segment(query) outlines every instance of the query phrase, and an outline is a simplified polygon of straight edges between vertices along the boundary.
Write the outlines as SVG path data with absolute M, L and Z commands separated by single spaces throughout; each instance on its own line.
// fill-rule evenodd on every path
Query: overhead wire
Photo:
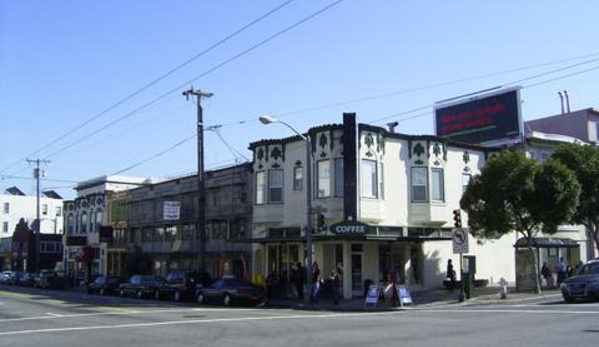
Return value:
M 287 0 L 255 19 L 200 52 L 143 86 L 119 101 L 70 130 L 45 144 L 37 150 L 30 153 L 25 157 L 30 157 L 39 153 L 48 147 L 69 136 L 89 124 L 105 115 L 111 111 L 145 91 L 151 87 L 197 59 L 201 57 L 225 43 L 244 31 L 248 29 L 296 0 Z M 4 172 L 13 167 L 19 164 L 22 160 L 19 160 L 0 171 L 0 173 Z
M 46 159 L 51 158 L 71 147 L 72 147 L 102 131 L 128 118 L 142 110 L 152 105 L 184 87 L 189 85 L 201 78 L 206 76 L 215 71 L 247 54 L 271 41 L 295 28 L 313 18 L 321 14 L 346 0 L 338 0 L 327 5 L 289 26 L 279 31 L 265 39 L 238 53 L 226 60 L 218 64 L 189 80 L 162 94 L 139 107 L 112 121 L 95 131 L 87 134 L 73 142 L 53 152 L 45 157 Z

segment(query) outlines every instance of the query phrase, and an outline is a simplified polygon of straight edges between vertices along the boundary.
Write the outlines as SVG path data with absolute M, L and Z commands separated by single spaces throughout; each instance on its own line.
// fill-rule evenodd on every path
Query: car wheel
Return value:
M 141 290 L 138 290 L 136 293 L 136 297 L 139 299 L 142 299 L 143 298 L 143 294 Z
M 175 302 L 180 302 L 181 300 L 181 295 L 180 291 L 176 290 L 173 295 L 173 298 Z
M 231 295 L 227 293 L 225 293 L 222 300 L 222 304 L 227 307 L 231 305 Z
M 120 290 L 119 295 L 122 299 L 123 298 L 125 297 L 125 293 L 124 290 Z
M 574 299 L 572 297 L 568 296 L 564 296 L 564 299 L 566 303 L 573 303 L 574 301 Z
M 205 302 L 205 296 L 202 292 L 198 293 L 197 298 L 197 303 L 200 304 L 204 304 Z
M 155 301 L 156 300 L 160 300 L 160 291 L 158 290 L 156 290 L 154 294 Z
M 99 291 L 99 295 L 101 296 L 105 296 L 106 294 L 106 292 L 104 288 L 101 288 Z

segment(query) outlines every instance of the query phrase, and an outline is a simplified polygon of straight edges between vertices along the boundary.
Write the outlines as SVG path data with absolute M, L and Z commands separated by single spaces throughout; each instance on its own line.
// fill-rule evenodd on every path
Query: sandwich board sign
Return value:
M 365 305 L 366 305 L 370 304 L 375 306 L 377 305 L 380 292 L 380 289 L 379 285 L 373 284 L 369 286 L 366 297 L 365 301 Z
M 403 307 L 404 304 L 409 304 L 413 305 L 413 303 L 409 289 L 406 286 L 400 285 L 398 287 L 398 294 L 400 305 Z

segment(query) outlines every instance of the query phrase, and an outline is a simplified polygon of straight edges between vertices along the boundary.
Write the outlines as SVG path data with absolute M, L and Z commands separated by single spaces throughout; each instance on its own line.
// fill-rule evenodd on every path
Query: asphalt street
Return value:
M 286 346 L 365 346 L 369 345 L 452 346 L 594 346 L 599 336 L 599 303 L 565 304 L 558 298 L 497 305 L 449 305 L 413 308 L 395 311 L 365 312 L 339 312 L 262 308 L 223 308 L 216 306 L 197 306 L 193 304 L 178 304 L 162 301 L 127 299 L 112 297 L 89 296 L 81 293 L 35 290 L 23 288 L 0 288 L 0 346 L 22 347 L 45 346 L 174 346 Z

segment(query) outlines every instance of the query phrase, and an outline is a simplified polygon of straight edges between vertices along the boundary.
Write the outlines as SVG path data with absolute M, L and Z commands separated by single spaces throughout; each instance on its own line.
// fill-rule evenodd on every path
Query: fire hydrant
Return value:
M 506 299 L 507 297 L 507 287 L 508 283 L 503 277 L 499 279 L 500 290 L 499 294 L 501 299 Z

